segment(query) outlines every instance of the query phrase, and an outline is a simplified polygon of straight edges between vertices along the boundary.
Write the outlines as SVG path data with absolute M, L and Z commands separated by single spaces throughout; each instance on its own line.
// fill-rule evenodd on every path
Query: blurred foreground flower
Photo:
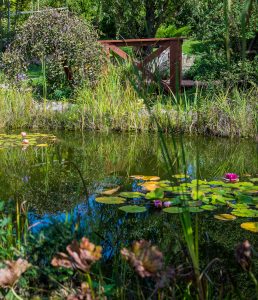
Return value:
M 0 269 L 0 287 L 12 287 L 20 277 L 30 266 L 30 265 L 27 260 L 25 260 L 20 258 L 16 261 L 7 261 L 5 262 L 6 268 L 4 268 Z
M 102 246 L 97 246 L 90 242 L 87 238 L 83 237 L 80 244 L 75 240 L 69 245 L 66 248 L 68 255 L 64 253 L 59 253 L 53 258 L 51 263 L 54 267 L 58 267 L 71 268 L 80 270 L 87 273 L 90 269 L 92 264 L 99 260 L 101 258 Z
M 245 271 L 250 271 L 251 267 L 252 259 L 252 254 L 251 245 L 248 240 L 246 240 L 240 244 L 236 247 L 236 250 L 235 255 L 238 262 Z
M 143 240 L 139 241 L 135 241 L 132 246 L 132 252 L 125 248 L 124 247 L 121 251 L 122 256 L 128 261 L 135 270 L 142 278 L 146 277 L 157 276 L 159 272 L 163 269 L 164 265 L 163 254 L 158 250 L 156 246 L 152 246 L 150 242 Z
M 239 176 L 237 174 L 233 173 L 226 173 L 224 177 L 225 180 L 229 182 L 237 182 L 239 180 Z
M 100 289 L 100 295 L 92 294 L 92 292 L 90 288 L 88 283 L 85 282 L 81 284 L 81 287 L 76 294 L 69 295 L 67 298 L 67 300 L 97 300 L 102 299 L 100 300 L 105 300 L 107 299 L 104 295 L 104 288 Z

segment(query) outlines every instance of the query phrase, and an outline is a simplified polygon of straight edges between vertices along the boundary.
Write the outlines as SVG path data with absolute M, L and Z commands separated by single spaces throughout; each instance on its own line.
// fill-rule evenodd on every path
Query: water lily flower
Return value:
M 226 173 L 224 177 L 225 180 L 229 182 L 237 182 L 239 180 L 239 176 L 237 174 L 233 173 Z
M 4 268 L 0 269 L 0 287 L 12 287 L 20 277 L 30 266 L 30 265 L 27 260 L 25 260 L 21 258 L 20 258 L 16 261 L 7 261 L 5 262 L 6 268 Z
M 157 208 L 162 208 L 162 201 L 158 200 L 154 200 L 154 206 Z
M 25 132 L 21 132 L 21 135 L 22 137 L 26 137 L 27 133 Z
M 27 139 L 23 139 L 22 142 L 22 144 L 29 144 L 29 140 Z
M 236 249 L 235 254 L 237 260 L 241 267 L 246 271 L 250 271 L 252 260 L 252 251 L 250 242 L 247 240 L 245 240 L 245 241 L 238 245 Z
M 52 259 L 51 264 L 56 267 L 60 267 L 77 269 L 87 273 L 90 269 L 91 265 L 97 261 L 101 258 L 102 246 L 97 246 L 90 242 L 87 238 L 83 237 L 80 244 L 75 240 L 69 245 L 66 248 L 68 255 L 64 253 L 60 252 Z
M 170 207 L 172 205 L 170 201 L 165 201 L 163 204 L 164 207 Z
M 156 246 L 151 245 L 151 243 L 145 240 L 141 240 L 133 243 L 131 251 L 125 248 L 122 249 L 121 252 L 122 255 L 142 278 L 149 277 L 157 277 L 160 272 L 163 269 L 164 265 L 163 255 Z

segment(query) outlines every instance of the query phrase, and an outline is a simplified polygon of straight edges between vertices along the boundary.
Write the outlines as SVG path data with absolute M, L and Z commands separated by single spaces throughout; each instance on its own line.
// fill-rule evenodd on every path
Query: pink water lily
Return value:
M 163 204 L 164 207 L 170 207 L 171 206 L 171 202 L 167 201 L 166 200 Z
M 162 208 L 162 201 L 158 200 L 155 200 L 154 202 L 154 206 L 157 208 Z
M 26 132 L 21 132 L 21 135 L 23 138 L 26 137 L 27 133 L 26 135 Z
M 225 180 L 229 182 L 237 182 L 239 180 L 239 176 L 237 174 L 233 173 L 226 173 L 224 177 Z

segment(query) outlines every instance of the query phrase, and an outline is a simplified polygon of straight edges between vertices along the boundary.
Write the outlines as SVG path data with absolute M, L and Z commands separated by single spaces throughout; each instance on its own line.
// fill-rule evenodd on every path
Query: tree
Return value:
M 18 32 L 13 42 L 4 54 L 3 59 L 5 70 L 9 77 L 16 78 L 19 73 L 25 72 L 32 61 L 40 61 L 45 68 L 48 82 L 51 83 L 52 87 L 60 85 L 64 83 L 64 78 L 66 84 L 73 88 L 80 85 L 85 80 L 94 81 L 98 75 L 101 68 L 102 58 L 102 50 L 100 45 L 97 41 L 98 37 L 95 31 L 89 23 L 67 12 L 60 12 L 49 10 L 43 12 L 32 14 Z

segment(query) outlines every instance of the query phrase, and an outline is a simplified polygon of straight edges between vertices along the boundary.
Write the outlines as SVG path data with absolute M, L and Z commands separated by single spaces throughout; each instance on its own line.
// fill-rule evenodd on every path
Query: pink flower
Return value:
M 226 173 L 224 177 L 225 180 L 231 182 L 235 182 L 239 180 L 239 176 L 237 174 L 233 173 Z
M 26 135 L 26 132 L 21 132 L 21 136 L 24 137 L 26 137 L 27 133 Z
M 154 202 L 154 206 L 157 208 L 161 208 L 162 206 L 162 201 L 158 200 L 155 200 Z
M 164 207 L 170 207 L 171 206 L 171 202 L 167 201 L 163 203 Z
M 29 140 L 27 139 L 23 139 L 22 142 L 22 144 L 29 144 Z

